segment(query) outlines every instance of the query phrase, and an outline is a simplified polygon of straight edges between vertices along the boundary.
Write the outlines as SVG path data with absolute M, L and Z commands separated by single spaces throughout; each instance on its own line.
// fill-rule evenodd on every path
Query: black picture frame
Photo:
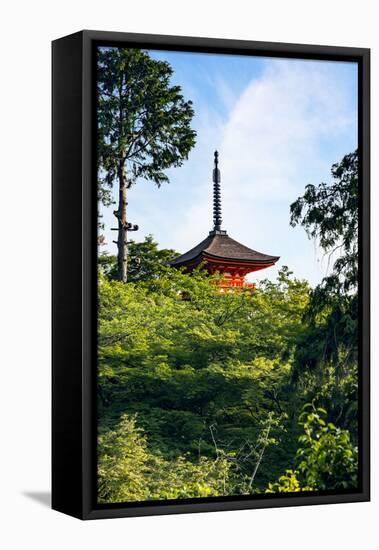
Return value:
M 81 519 L 113 518 L 118 517 L 307 505 L 366 501 L 370 500 L 370 50 L 361 48 L 275 43 L 233 40 L 108 32 L 85 30 L 54 41 L 52 45 L 52 115 L 53 244 L 52 345 L 52 508 Z M 358 123 L 359 177 L 360 184 L 359 229 L 360 386 L 359 393 L 360 413 L 359 459 L 360 485 L 356 492 L 292 494 L 198 499 L 175 501 L 144 502 L 121 505 L 97 505 L 95 497 L 96 465 L 96 417 L 95 400 L 96 378 L 96 223 L 95 115 L 94 50 L 100 44 L 157 49 L 322 60 L 353 61 L 358 63 L 359 85 L 358 99 L 359 119 Z

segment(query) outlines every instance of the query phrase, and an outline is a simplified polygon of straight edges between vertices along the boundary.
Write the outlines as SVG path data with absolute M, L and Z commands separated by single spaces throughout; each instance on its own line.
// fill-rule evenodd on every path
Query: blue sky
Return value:
M 221 173 L 223 226 L 231 237 L 260 252 L 281 256 L 277 266 L 249 275 L 250 280 L 257 281 L 263 278 L 275 279 L 281 266 L 286 264 L 298 278 L 305 278 L 314 286 L 327 273 L 330 263 L 314 241 L 309 241 L 303 229 L 289 227 L 289 205 L 303 193 L 306 184 L 330 181 L 330 166 L 357 147 L 357 66 L 353 63 L 299 60 L 177 52 L 149 51 L 152 58 L 168 60 L 174 71 L 172 82 L 181 86 L 184 97 L 193 101 L 195 113 L 193 125 L 197 132 L 197 144 L 182 167 L 168 170 L 170 183 L 158 189 L 150 182 L 140 180 L 129 192 L 128 221 L 139 224 L 140 230 L 131 236 L 136 240 L 143 240 L 146 235 L 152 234 L 161 247 L 173 248 L 183 253 L 205 238 L 212 226 L 212 183 L 213 151 L 218 148 Z M 103 211 L 107 246 L 103 248 L 114 254 L 116 245 L 112 245 L 114 220 L 111 209 Z

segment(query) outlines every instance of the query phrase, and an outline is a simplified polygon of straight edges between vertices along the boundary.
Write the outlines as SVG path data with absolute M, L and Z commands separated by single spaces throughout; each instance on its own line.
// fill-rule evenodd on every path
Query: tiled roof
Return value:
M 274 264 L 280 257 L 267 255 L 251 249 L 228 236 L 226 232 L 211 231 L 208 237 L 201 242 L 196 246 L 184 254 L 174 259 L 171 263 L 172 266 L 177 266 L 184 265 L 195 260 L 208 257 L 210 258 L 225 260 L 238 260 L 246 263 L 259 264 Z

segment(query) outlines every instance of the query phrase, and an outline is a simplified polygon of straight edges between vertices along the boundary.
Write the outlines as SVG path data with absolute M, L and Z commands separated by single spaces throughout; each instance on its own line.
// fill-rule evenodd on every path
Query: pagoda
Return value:
M 201 264 L 206 269 L 212 274 L 217 272 L 222 275 L 220 285 L 221 291 L 231 291 L 238 288 L 254 288 L 256 284 L 246 282 L 245 278 L 247 274 L 273 266 L 278 261 L 279 257 L 261 253 L 242 244 L 233 239 L 222 229 L 221 204 L 220 171 L 218 167 L 218 151 L 214 152 L 213 185 L 213 228 L 205 239 L 189 251 L 171 261 L 170 265 L 177 268 L 181 267 L 190 272 Z

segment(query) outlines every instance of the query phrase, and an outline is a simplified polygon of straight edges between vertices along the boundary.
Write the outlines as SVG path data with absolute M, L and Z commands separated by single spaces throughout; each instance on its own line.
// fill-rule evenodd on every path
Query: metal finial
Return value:
M 213 181 L 214 184 L 213 189 L 213 214 L 214 230 L 219 231 L 221 230 L 222 219 L 221 214 L 221 194 L 220 183 L 221 179 L 220 175 L 220 171 L 218 168 L 218 154 L 217 149 L 214 154 L 214 158 Z

